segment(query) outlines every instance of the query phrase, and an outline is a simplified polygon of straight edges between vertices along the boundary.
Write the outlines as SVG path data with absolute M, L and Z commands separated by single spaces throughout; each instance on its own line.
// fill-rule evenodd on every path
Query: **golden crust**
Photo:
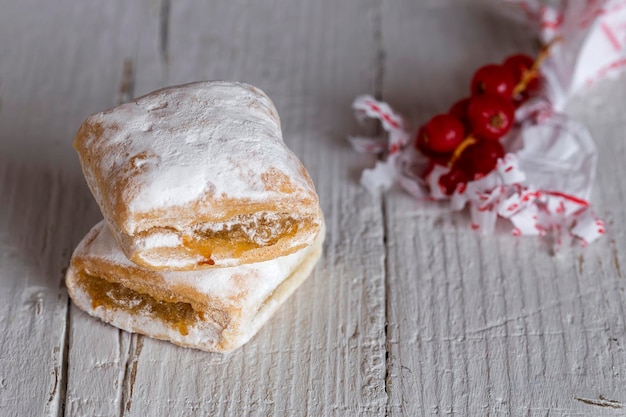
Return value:
M 262 220 L 267 212 L 259 211 L 248 216 L 249 220 L 230 221 L 228 226 L 221 226 L 226 230 L 219 230 L 215 232 L 202 230 L 202 222 L 183 231 L 171 228 L 155 227 L 146 231 L 142 231 L 131 237 L 122 233 L 118 235 L 126 256 L 134 262 L 147 268 L 166 271 L 207 269 L 213 266 L 226 267 L 265 261 L 296 252 L 311 244 L 309 236 L 316 236 L 320 231 L 321 214 L 295 219 L 290 214 L 278 213 L 270 213 L 274 220 Z M 166 235 L 178 241 L 175 246 L 151 246 L 145 242 L 158 235 Z M 238 214 L 232 218 L 239 219 L 248 215 Z M 253 229 L 243 233 L 242 228 Z M 280 232 L 271 234 L 270 229 Z
M 111 110 L 89 116 L 80 128 L 74 142 L 87 182 L 118 242 L 128 257 L 146 267 L 162 270 L 185 270 L 229 266 L 262 261 L 292 253 L 313 242 L 323 222 L 313 182 L 299 160 L 283 143 L 278 116 L 271 100 L 258 89 L 241 83 L 202 82 L 160 90 Z M 253 245 L 239 253 L 231 248 L 220 248 L 220 242 L 211 242 L 210 238 L 199 239 L 203 248 L 209 248 L 212 255 L 207 258 L 195 245 L 184 245 L 183 239 L 206 226 L 228 231 L 235 218 L 266 212 L 277 218 L 289 216 L 299 222 L 297 233 L 278 233 L 272 245 Z M 157 239 L 146 240 L 155 229 L 158 235 L 162 229 L 172 229 L 178 236 L 181 244 L 160 246 Z
M 249 340 L 278 307 L 307 277 L 321 255 L 321 247 L 324 239 L 323 232 L 318 235 L 314 244 L 292 255 L 264 263 L 228 268 L 191 272 L 156 272 L 133 264 L 127 260 L 117 247 L 105 223 L 101 222 L 87 234 L 74 253 L 66 277 L 67 290 L 77 306 L 90 314 L 125 330 L 140 333 L 154 338 L 168 340 L 175 344 L 209 351 L 224 352 L 234 349 Z

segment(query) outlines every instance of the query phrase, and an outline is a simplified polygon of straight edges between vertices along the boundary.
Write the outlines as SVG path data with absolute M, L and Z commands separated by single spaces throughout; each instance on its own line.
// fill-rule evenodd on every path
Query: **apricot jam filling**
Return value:
M 139 293 L 120 284 L 108 281 L 82 272 L 79 276 L 78 284 L 87 292 L 91 299 L 93 308 L 100 306 L 110 309 L 117 309 L 133 314 L 145 314 L 159 319 L 172 328 L 179 331 L 183 335 L 187 335 L 190 327 L 198 321 L 200 317 L 191 304 L 182 302 L 170 302 L 158 300 L 147 294 Z
M 234 218 L 232 224 L 224 226 L 220 230 L 215 230 L 212 225 L 203 225 L 195 229 L 192 234 L 184 237 L 183 244 L 194 252 L 202 254 L 206 258 L 210 258 L 212 252 L 217 249 L 221 251 L 225 250 L 238 256 L 247 251 L 255 249 L 274 245 L 282 239 L 291 238 L 297 234 L 300 221 L 292 217 L 265 213 L 261 216 L 255 215 L 244 215 Z

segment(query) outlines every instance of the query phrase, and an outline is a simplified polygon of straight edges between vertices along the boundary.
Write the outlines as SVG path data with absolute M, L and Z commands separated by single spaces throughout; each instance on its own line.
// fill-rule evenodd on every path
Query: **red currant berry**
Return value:
M 510 69 L 504 66 L 494 65 L 492 64 L 481 67 L 474 75 L 471 82 L 471 89 L 472 95 L 491 94 L 499 95 L 508 99 L 512 98 L 513 91 L 516 83 L 513 75 Z
M 469 103 L 467 112 L 470 125 L 473 133 L 480 138 L 492 140 L 497 140 L 509 131 L 514 122 L 515 110 L 514 106 L 511 101 L 497 95 L 487 94 L 473 97 Z
M 452 152 L 464 139 L 464 126 L 459 120 L 452 116 L 447 114 L 442 114 L 434 117 L 426 124 L 421 133 L 421 140 L 418 136 L 418 142 L 423 143 L 423 146 L 433 152 L 441 154 Z
M 429 138 L 426 134 L 424 125 L 419 128 L 416 138 L 415 145 L 416 149 L 426 156 L 430 156 L 431 152 L 429 145 Z
M 439 181 L 439 185 L 444 193 L 447 195 L 452 195 L 458 186 L 459 184 L 463 184 L 472 179 L 466 175 L 463 171 L 457 168 L 453 168 L 450 172 L 440 177 Z
M 453 104 L 447 113 L 461 121 L 464 125 L 468 126 L 467 119 L 467 109 L 470 99 L 471 98 L 465 98 L 460 100 Z
M 429 158 L 431 162 L 437 164 L 445 166 L 447 165 L 451 155 L 450 153 L 442 154 L 435 152 L 430 149 L 428 141 L 429 137 L 425 133 L 425 127 L 421 127 L 418 132 L 416 139 L 415 145 L 417 150 Z
M 530 71 L 534 63 L 534 59 L 529 56 L 524 54 L 517 54 L 509 57 L 504 61 L 503 66 L 509 68 L 514 77 L 515 83 L 520 82 L 523 76 L 526 72 Z
M 502 146 L 499 142 L 490 140 L 482 140 L 466 148 L 461 155 L 455 165 L 455 169 L 461 170 L 466 176 L 473 180 L 476 180 L 483 177 L 492 171 L 495 167 L 498 160 L 504 156 L 504 150 Z
M 531 95 L 532 95 L 538 92 L 542 87 L 542 80 L 539 76 L 532 78 L 529 82 L 526 88 L 526 91 Z

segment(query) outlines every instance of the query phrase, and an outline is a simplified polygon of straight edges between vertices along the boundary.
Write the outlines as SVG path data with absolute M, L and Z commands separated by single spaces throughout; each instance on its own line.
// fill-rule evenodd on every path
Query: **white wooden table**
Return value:
M 361 169 L 373 165 L 373 158 L 353 153 L 344 138 L 359 131 L 349 106 L 356 95 L 368 92 L 384 98 L 418 123 L 441 110 L 465 93 L 473 69 L 517 51 L 533 51 L 534 41 L 528 32 L 479 5 L 457 0 L 283 0 L 261 1 L 145 0 L 71 1 L 1 0 L 0 5 L 0 329 L 0 416 L 231 416 L 304 415 L 613 416 L 626 416 L 626 251 L 626 140 L 626 77 L 599 84 L 571 104 L 570 113 L 589 127 L 597 142 L 600 160 L 593 202 L 608 222 L 608 235 L 586 249 L 566 248 L 554 257 L 537 239 L 518 239 L 505 233 L 482 239 L 468 230 L 465 216 L 450 216 L 437 205 L 418 203 L 397 190 L 382 198 L 371 197 L 357 182 Z M 208 354 L 125 333 L 91 318 L 70 304 L 62 279 L 73 247 L 101 216 L 81 176 L 71 141 L 84 116 L 167 85 L 202 79 L 242 80 L 259 86 L 273 98 L 281 115 L 286 143 L 301 157 L 316 183 L 329 226 L 324 258 L 311 277 L 249 344 L 229 355 Z

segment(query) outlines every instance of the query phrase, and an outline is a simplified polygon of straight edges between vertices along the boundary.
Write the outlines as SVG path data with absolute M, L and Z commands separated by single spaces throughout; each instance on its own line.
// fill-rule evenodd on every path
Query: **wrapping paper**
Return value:
M 538 0 L 503 0 L 514 14 L 532 27 L 538 34 L 541 40 L 546 44 L 558 38 L 562 40 L 552 49 L 550 56 L 544 63 L 542 67 L 543 76 L 549 81 L 547 95 L 556 111 L 562 111 L 567 101 L 572 95 L 599 80 L 619 74 L 626 66 L 626 0 L 561 0 L 551 7 Z
M 414 148 L 415 131 L 410 123 L 385 103 L 366 95 L 358 97 L 352 106 L 358 119 L 371 118 L 379 120 L 387 135 L 379 138 L 350 137 L 349 141 L 356 151 L 383 155 L 374 167 L 363 172 L 360 183 L 374 194 L 398 184 L 417 199 L 448 200 L 450 208 L 456 211 L 469 208 L 471 228 L 483 234 L 494 234 L 497 218 L 509 220 L 513 235 L 533 235 L 546 238 L 557 248 L 567 242 L 574 240 L 585 246 L 605 233 L 605 224 L 595 213 L 589 202 L 597 161 L 597 154 L 592 137 L 584 126 L 568 118 L 562 111 L 570 97 L 594 82 L 619 73 L 626 65 L 626 0 L 579 0 L 561 1 L 551 7 L 540 1 L 505 0 L 510 10 L 515 10 L 518 17 L 535 28 L 542 41 L 553 44 L 540 69 L 543 91 L 516 110 L 516 127 L 501 140 L 506 152 L 493 171 L 483 178 L 462 184 L 450 197 L 439 187 L 439 178 L 449 172 L 449 167 L 433 164 Z

